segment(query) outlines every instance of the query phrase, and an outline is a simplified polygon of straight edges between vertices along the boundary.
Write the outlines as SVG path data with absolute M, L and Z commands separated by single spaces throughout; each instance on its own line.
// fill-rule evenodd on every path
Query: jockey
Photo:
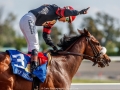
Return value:
M 43 39 L 45 40 L 46 44 L 52 47 L 53 49 L 53 50 L 57 51 L 58 50 L 56 46 L 53 43 L 50 35 L 51 31 L 51 27 L 55 24 L 57 20 L 59 21 L 71 23 L 75 19 L 77 15 L 84 14 L 86 14 L 88 9 L 89 9 L 89 8 L 81 10 L 82 11 L 74 10 L 71 6 L 67 6 L 63 8 L 61 8 L 54 4 L 50 5 L 49 4 L 45 4 L 35 9 L 31 10 L 21 18 L 19 25 L 20 25 L 20 28 L 27 42 L 28 50 L 29 53 L 31 53 L 31 73 L 38 65 L 38 61 L 37 63 L 38 58 L 39 44 L 38 34 L 35 26 L 43 26 Z

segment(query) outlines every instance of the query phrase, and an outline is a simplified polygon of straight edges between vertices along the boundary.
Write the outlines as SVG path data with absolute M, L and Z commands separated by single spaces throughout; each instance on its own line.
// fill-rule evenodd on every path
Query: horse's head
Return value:
M 106 48 L 101 46 L 98 40 L 85 29 L 84 30 L 80 31 L 82 30 L 78 30 L 81 35 L 81 36 L 85 37 L 86 41 L 86 45 L 84 54 L 89 56 L 91 57 L 84 56 L 85 59 L 89 59 L 93 61 L 94 62 L 93 66 L 95 66 L 97 63 L 99 67 L 102 67 L 109 66 L 110 61 L 111 61 L 107 54 L 106 53 L 107 49 L 106 51 Z
M 88 59 L 94 62 L 93 66 L 95 66 L 97 63 L 99 67 L 102 67 L 109 66 L 110 61 L 111 61 L 107 54 L 106 53 L 107 49 L 106 51 L 106 48 L 101 46 L 98 40 L 85 29 L 83 30 L 79 30 L 77 31 L 81 34 L 80 35 L 72 37 L 66 36 L 65 36 L 60 40 L 60 44 L 58 46 L 62 48 L 62 50 L 67 51 L 72 51 L 70 50 L 72 46 L 74 50 L 74 48 L 73 46 L 76 44 L 81 43 L 79 44 L 84 43 L 84 48 L 83 52 L 79 54 L 77 52 L 76 56 L 77 55 L 81 56 L 79 55 L 83 56 L 84 59 Z M 68 53 L 71 54 L 75 55 L 75 53 L 73 51 L 72 53 Z M 82 46 L 79 47 L 82 48 Z
M 62 42 L 58 45 L 63 49 L 61 50 L 68 51 L 69 51 L 72 46 L 74 49 L 74 45 L 77 43 L 84 43 L 84 52 L 79 54 L 78 53 L 75 55 L 79 55 L 83 56 L 84 59 L 88 59 L 94 62 L 93 66 L 95 66 L 97 63 L 99 67 L 102 67 L 109 66 L 110 61 L 111 61 L 107 54 L 106 55 L 106 51 L 107 51 L 105 47 L 102 47 L 97 39 L 86 30 L 85 29 L 83 30 L 79 30 L 77 31 L 81 34 L 80 35 L 72 37 L 64 36 L 61 40 L 60 42 Z M 70 54 L 74 54 L 77 52 L 72 52 L 74 53 L 68 53 Z M 82 48 L 81 46 L 80 48 Z

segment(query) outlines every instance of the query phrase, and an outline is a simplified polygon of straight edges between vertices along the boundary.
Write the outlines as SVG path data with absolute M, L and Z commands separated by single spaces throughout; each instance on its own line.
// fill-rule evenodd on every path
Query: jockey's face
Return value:
M 58 20 L 63 22 L 67 22 L 66 18 L 69 18 L 67 17 L 62 17 L 59 19 Z

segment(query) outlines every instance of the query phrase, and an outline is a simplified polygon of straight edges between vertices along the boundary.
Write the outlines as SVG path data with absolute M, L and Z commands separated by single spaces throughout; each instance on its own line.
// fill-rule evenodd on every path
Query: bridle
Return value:
M 92 44 L 94 43 L 91 42 L 91 38 L 94 36 L 89 36 L 91 37 L 86 37 L 87 42 L 89 43 L 93 51 L 94 57 L 93 55 L 94 62 L 93 66 L 94 66 L 98 63 L 102 63 L 104 67 L 107 63 L 102 53 L 96 49 L 98 48 L 94 47 L 96 46 Z
M 101 52 L 100 54 L 100 50 L 99 52 L 96 47 L 95 48 L 95 44 L 94 46 L 91 40 L 91 39 L 93 36 L 92 35 L 90 36 L 89 37 L 87 36 L 85 37 L 87 41 L 87 45 L 89 43 L 92 49 L 94 56 L 90 56 L 90 55 L 83 54 L 72 52 L 68 52 L 68 48 L 69 49 L 80 39 L 78 39 L 72 44 L 64 51 L 60 52 L 58 52 L 58 54 L 71 55 L 82 56 L 85 58 L 83 59 L 90 58 L 93 60 L 94 63 L 93 64 L 94 67 L 97 63 L 102 63 L 104 68 L 107 63 L 108 66 L 108 64 L 104 58 L 103 54 Z

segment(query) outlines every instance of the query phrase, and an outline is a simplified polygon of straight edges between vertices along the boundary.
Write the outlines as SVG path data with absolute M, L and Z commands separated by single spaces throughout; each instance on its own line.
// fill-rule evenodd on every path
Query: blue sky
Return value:
M 90 8 L 87 15 L 79 15 L 75 21 L 73 22 L 75 30 L 76 30 L 80 27 L 80 23 L 77 23 L 81 21 L 83 17 L 92 16 L 93 16 L 97 13 L 95 12 L 104 12 L 108 14 L 113 17 L 118 18 L 116 19 L 120 20 L 120 0 L 0 0 L 0 7 L 2 6 L 4 9 L 4 16 L 8 14 L 6 13 L 12 12 L 17 16 L 17 20 L 15 26 L 18 30 L 19 32 L 19 21 L 21 17 L 25 14 L 31 9 L 37 8 L 38 7 L 42 5 L 43 4 L 56 4 L 61 7 L 67 6 L 69 5 L 74 7 L 74 9 L 79 10 L 89 7 L 90 7 Z M 61 22 L 57 22 L 55 25 L 59 27 L 64 30 L 66 27 L 66 23 L 64 24 Z M 62 27 L 60 26 L 61 24 L 62 26 Z

